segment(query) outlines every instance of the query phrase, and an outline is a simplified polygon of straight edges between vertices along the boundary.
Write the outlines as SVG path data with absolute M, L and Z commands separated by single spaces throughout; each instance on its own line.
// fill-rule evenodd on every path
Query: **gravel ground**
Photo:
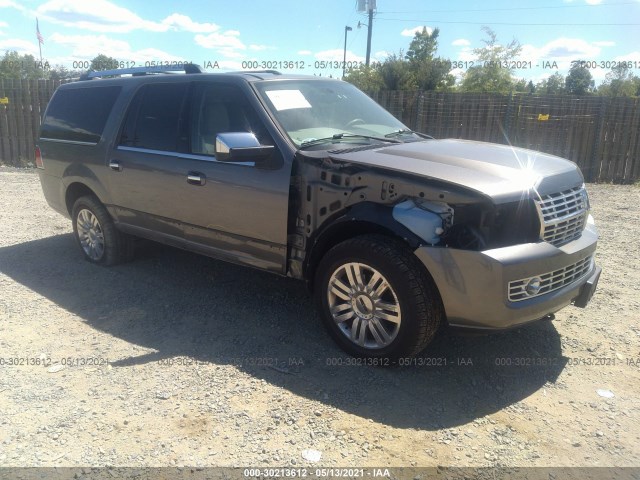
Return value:
M 596 260 L 604 268 L 598 292 L 586 310 L 570 307 L 557 314 L 556 320 L 492 336 L 441 335 L 419 360 L 423 365 L 384 369 L 351 364 L 327 336 L 301 283 L 153 244 L 142 244 L 135 262 L 108 269 L 85 263 L 72 238 L 70 222 L 47 207 L 34 172 L 1 168 L 0 179 L 0 466 L 416 466 L 640 466 L 640 328 L 638 324 L 640 300 L 640 188 L 633 186 L 590 185 L 591 203 L 602 236 Z

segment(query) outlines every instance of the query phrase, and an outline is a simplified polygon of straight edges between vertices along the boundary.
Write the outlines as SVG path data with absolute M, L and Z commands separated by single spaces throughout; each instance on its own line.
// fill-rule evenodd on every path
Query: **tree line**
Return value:
M 618 64 L 607 74 L 604 82 L 596 88 L 591 72 L 582 61 L 575 61 L 565 77 L 557 72 L 536 83 L 515 77 L 518 56 L 522 50 L 520 43 L 515 39 L 504 46 L 500 43 L 495 32 L 487 27 L 482 27 L 487 37 L 483 40 L 484 46 L 473 50 L 474 62 L 458 62 L 437 56 L 439 28 L 430 32 L 425 28 L 415 33 L 406 52 L 401 51 L 388 56 L 383 62 L 349 69 L 345 76 L 345 80 L 368 92 L 383 90 L 419 90 L 428 91 L 508 94 L 513 93 L 561 94 L 585 95 L 594 94 L 606 96 L 640 96 L 640 79 L 622 62 Z M 78 78 L 88 70 L 71 70 L 61 65 L 51 66 L 42 64 L 31 55 L 20 55 L 15 51 L 6 51 L 0 62 L 0 79 L 49 79 L 60 80 Z M 100 54 L 91 61 L 88 71 L 98 71 L 118 68 L 119 60 Z M 461 81 L 457 83 L 452 71 L 461 64 L 470 65 L 462 75 Z
M 514 93 L 561 94 L 586 95 L 593 94 L 612 96 L 640 96 L 640 79 L 622 62 L 618 64 L 607 74 L 604 82 L 596 88 L 592 73 L 582 61 L 573 62 L 568 74 L 564 76 L 557 72 L 535 84 L 530 80 L 516 78 L 515 74 L 518 63 L 517 59 L 523 48 L 516 39 L 505 45 L 500 43 L 495 32 L 489 28 L 483 27 L 486 37 L 483 41 L 484 46 L 473 50 L 474 62 L 458 62 L 436 56 L 440 31 L 437 27 L 431 33 L 425 28 L 415 34 L 406 53 L 401 52 L 388 56 L 382 63 L 349 69 L 344 79 L 369 92 L 384 90 L 423 90 L 427 91 L 510 94 Z M 456 84 L 452 71 L 457 67 L 470 65 L 463 73 L 460 82 Z
M 90 63 L 88 70 L 80 70 L 68 69 L 62 65 L 50 66 L 47 62 L 42 63 L 32 55 L 28 54 L 21 55 L 14 51 L 6 51 L 0 62 L 0 79 L 41 79 L 64 80 L 78 78 L 89 71 L 99 71 L 119 68 L 119 63 L 117 59 L 101 54 L 95 57 Z

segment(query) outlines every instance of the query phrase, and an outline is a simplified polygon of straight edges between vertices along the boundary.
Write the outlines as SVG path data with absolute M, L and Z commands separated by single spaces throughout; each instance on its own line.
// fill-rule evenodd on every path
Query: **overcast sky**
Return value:
M 342 61 L 345 26 L 352 27 L 347 40 L 347 60 L 356 62 L 365 61 L 367 28 L 366 14 L 358 12 L 356 0 L 270 0 L 266 1 L 226 0 L 145 1 L 141 0 L 0 0 L 0 51 L 13 50 L 39 57 L 36 18 L 43 38 L 42 57 L 52 65 L 62 64 L 69 68 L 79 67 L 101 53 L 136 66 L 155 61 L 189 61 L 225 70 L 249 67 L 287 69 L 309 74 L 340 75 L 340 69 L 328 68 L 321 61 Z M 547 0 L 535 1 L 489 0 L 482 2 L 467 0 L 378 0 L 373 25 L 372 60 L 384 60 L 387 54 L 407 49 L 415 30 L 423 27 L 440 29 L 439 56 L 466 63 L 474 59 L 472 50 L 482 46 L 482 25 L 492 27 L 502 44 L 516 38 L 523 46 L 520 69 L 515 75 L 537 81 L 555 72 L 555 62 L 560 73 L 566 74 L 572 60 L 593 60 L 592 74 L 597 81 L 604 79 L 612 63 L 624 60 L 634 62 L 634 73 L 640 76 L 640 0 Z M 471 65 L 462 63 L 456 73 Z

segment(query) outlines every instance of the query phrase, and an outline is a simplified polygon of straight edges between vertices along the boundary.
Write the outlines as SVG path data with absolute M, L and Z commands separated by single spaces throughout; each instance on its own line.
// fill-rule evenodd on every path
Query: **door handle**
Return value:
M 121 163 L 117 160 L 111 160 L 109 163 L 109 168 L 115 171 L 119 172 L 123 170 Z
M 206 184 L 206 177 L 203 173 L 192 171 L 187 173 L 187 181 L 189 184 L 201 186 Z

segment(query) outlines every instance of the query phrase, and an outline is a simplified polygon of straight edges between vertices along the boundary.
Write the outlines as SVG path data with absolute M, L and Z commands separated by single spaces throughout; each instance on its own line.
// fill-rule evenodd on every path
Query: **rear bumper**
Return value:
M 547 317 L 573 302 L 578 306 L 585 306 L 595 291 L 600 272 L 593 259 L 597 244 L 598 233 L 594 224 L 590 221 L 580 238 L 559 248 L 545 242 L 518 245 L 478 252 L 425 246 L 419 248 L 414 252 L 431 274 L 440 292 L 450 326 L 486 330 L 510 328 Z M 511 301 L 509 297 L 509 283 L 528 278 L 560 271 L 585 261 L 589 258 L 587 267 L 579 276 L 553 291 L 517 301 Z
M 44 197 L 51 208 L 68 218 L 70 217 L 69 213 L 67 210 L 64 200 L 64 193 L 65 191 L 63 182 L 61 178 L 53 175 L 47 174 L 43 169 L 38 169 L 38 173 Z

